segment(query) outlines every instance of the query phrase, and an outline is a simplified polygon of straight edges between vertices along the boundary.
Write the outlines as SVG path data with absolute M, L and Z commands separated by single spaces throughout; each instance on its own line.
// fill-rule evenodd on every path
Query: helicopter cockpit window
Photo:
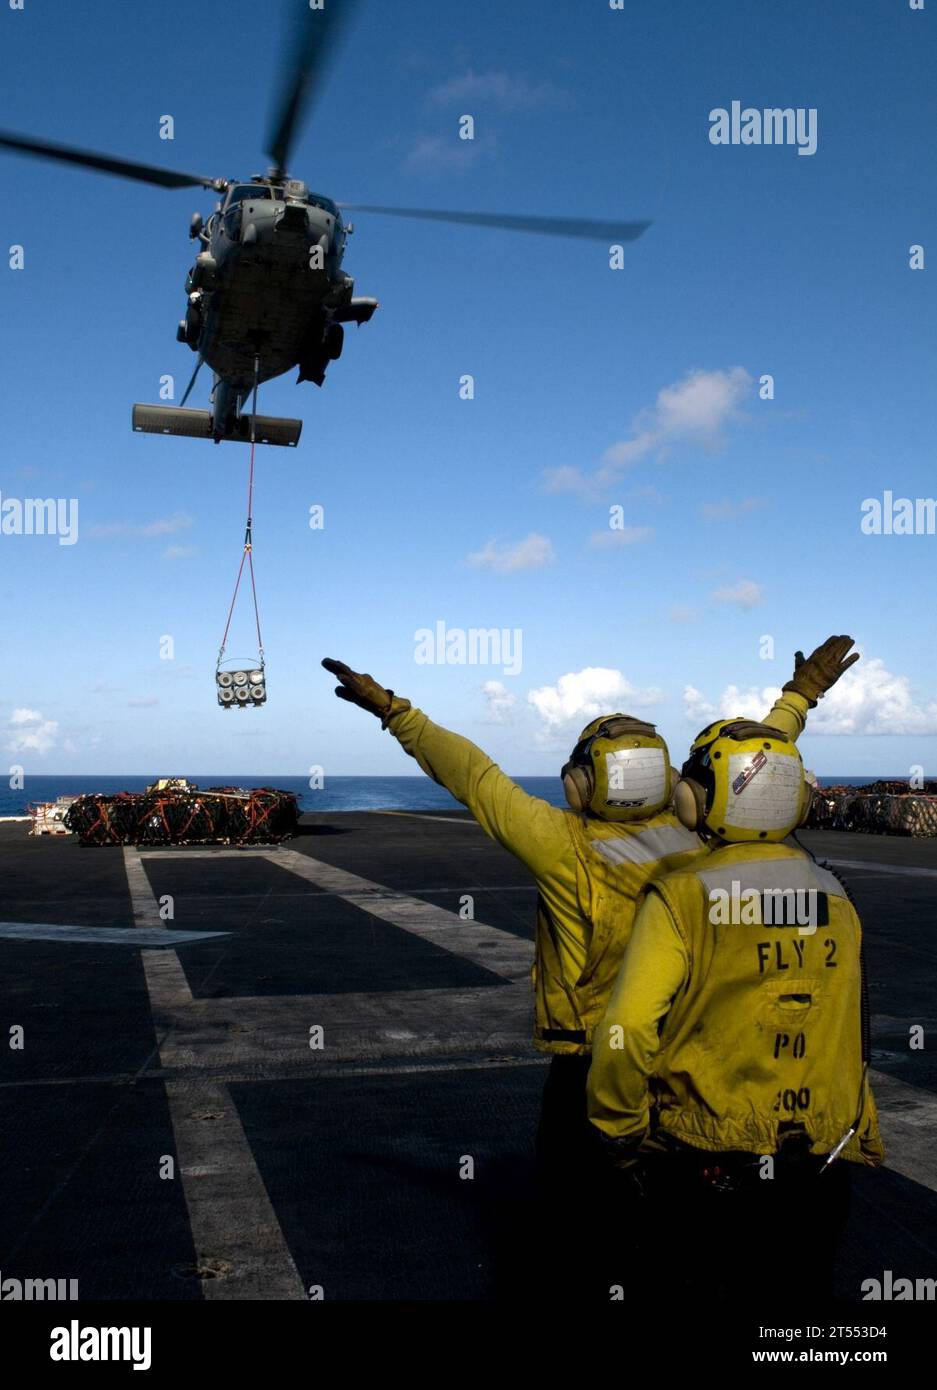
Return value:
M 312 205 L 320 208 L 335 218 L 338 225 L 341 225 L 342 220 L 340 212 L 337 206 L 332 200 L 325 196 L 314 193 L 309 193 L 309 201 Z
M 227 204 L 229 208 L 238 202 L 249 200 L 253 201 L 270 198 L 271 194 L 269 187 L 262 185 L 245 185 L 233 187 L 229 195 Z

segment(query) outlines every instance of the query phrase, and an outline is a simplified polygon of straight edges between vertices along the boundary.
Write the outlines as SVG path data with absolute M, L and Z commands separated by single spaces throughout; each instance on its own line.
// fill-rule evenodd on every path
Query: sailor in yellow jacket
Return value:
M 653 1237 L 646 1254 L 667 1249 L 672 1279 L 689 1278 L 697 1293 L 788 1298 L 830 1293 L 835 1246 L 845 1220 L 850 1165 L 877 1165 L 883 1158 L 875 1108 L 868 1084 L 868 1036 L 859 919 L 842 883 L 801 849 L 783 841 L 807 816 L 810 795 L 798 750 L 777 728 L 736 719 L 712 724 L 697 736 L 673 801 L 683 826 L 706 839 L 706 853 L 647 887 L 605 1015 L 595 1033 L 587 1107 L 613 1165 L 640 1177 L 648 1190 Z
M 562 774 L 570 809 L 563 810 L 525 792 L 473 743 L 437 725 L 406 700 L 335 660 L 321 662 L 341 682 L 335 694 L 378 716 L 422 769 L 468 808 L 485 832 L 518 857 L 529 869 L 539 890 L 534 969 L 535 1014 L 534 1045 L 554 1058 L 545 1090 L 538 1141 L 540 1164 L 554 1162 L 559 1175 L 568 1176 L 573 1151 L 593 1152 L 585 1105 L 585 1088 L 593 1030 L 602 1015 L 632 926 L 636 900 L 651 879 L 692 860 L 703 848 L 697 834 L 683 828 L 669 808 L 674 777 L 666 745 L 653 726 L 617 713 L 594 720 L 584 729 Z M 806 660 L 797 652 L 794 672 L 768 716 L 770 723 L 795 740 L 803 729 L 808 710 L 858 657 L 849 636 L 830 637 Z

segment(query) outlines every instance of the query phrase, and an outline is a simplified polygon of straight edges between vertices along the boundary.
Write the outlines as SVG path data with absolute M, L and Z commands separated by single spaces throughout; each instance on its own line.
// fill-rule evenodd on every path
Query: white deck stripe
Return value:
M 151 887 L 139 853 L 135 848 L 128 846 L 123 848 L 123 857 L 134 918 L 136 926 L 166 930 L 166 923 L 160 915 L 159 906 Z
M 175 931 L 170 934 L 165 928 L 161 931 L 145 928 L 114 928 L 24 923 L 0 922 L 0 939 L 57 941 L 63 944 L 99 944 L 129 945 L 135 949 L 143 945 L 153 948 L 162 948 L 229 935 L 225 932 L 207 931 Z
M 128 846 L 122 850 L 135 923 L 137 927 L 168 931 L 165 920 L 160 916 L 159 904 L 151 887 L 139 853 L 135 848 Z M 154 995 L 150 988 L 151 976 L 158 981 L 158 994 L 160 998 L 172 999 L 175 1003 L 193 1001 L 187 978 L 175 952 L 144 952 L 141 957 L 152 1006 Z
M 239 849 L 197 846 L 189 847 L 143 848 L 134 851 L 139 857 L 156 860 L 174 858 L 190 859 L 209 858 L 215 859 L 224 858 L 265 858 L 277 852 L 277 847 L 273 845 L 251 846 Z
M 885 1166 L 937 1193 L 937 1152 L 934 1145 L 934 1136 L 937 1131 L 937 1096 L 934 1092 L 910 1085 L 882 1071 L 871 1070 L 870 1085 L 878 1110 L 886 1151 Z
M 913 866 L 902 866 L 875 862 L 833 859 L 824 856 L 821 861 L 838 867 L 894 875 L 933 878 L 937 878 L 937 869 L 930 869 Z
M 165 1086 L 197 1264 L 219 1259 L 231 1265 L 230 1274 L 201 1281 L 205 1300 L 300 1300 L 307 1295 L 274 1212 L 229 1091 L 225 1085 L 174 1081 Z M 174 950 L 144 950 L 141 956 L 162 1066 L 166 1055 L 178 1050 L 185 1017 L 193 1001 L 185 974 Z M 152 927 L 154 918 L 166 930 L 139 854 L 129 846 L 123 852 L 135 919 L 140 926 Z M 199 1048 L 190 1042 L 188 1049 L 196 1060 Z
M 450 825 L 469 826 L 476 829 L 481 829 L 479 823 L 470 817 L 432 815 L 427 813 L 417 813 L 394 810 L 376 810 L 369 813 L 376 814 L 421 819 Z
M 281 849 L 274 862 L 373 916 L 390 923 L 512 982 L 530 978 L 534 947 L 530 941 L 474 920 L 464 920 L 456 914 L 294 851 Z
M 179 1073 L 191 1068 L 254 1067 L 258 1072 L 293 1065 L 318 1065 L 326 1069 L 337 1063 L 372 1063 L 392 1058 L 440 1056 L 459 1058 L 531 1048 L 532 1002 L 528 983 L 506 986 L 383 991 L 327 994 L 222 997 L 198 1000 L 170 1014 L 176 1026 L 166 1038 L 159 1055 L 162 1067 Z M 322 1028 L 322 1049 L 310 1048 L 310 1028 Z

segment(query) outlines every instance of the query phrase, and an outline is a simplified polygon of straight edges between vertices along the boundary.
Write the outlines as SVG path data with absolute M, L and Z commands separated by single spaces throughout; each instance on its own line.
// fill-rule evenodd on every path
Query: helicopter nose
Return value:
M 278 224 L 288 230 L 304 229 L 308 222 L 308 211 L 306 205 L 287 202 L 278 220 Z

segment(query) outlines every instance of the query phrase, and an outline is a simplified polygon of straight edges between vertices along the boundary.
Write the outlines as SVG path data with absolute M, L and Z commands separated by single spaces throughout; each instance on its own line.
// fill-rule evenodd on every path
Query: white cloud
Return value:
M 880 658 L 861 659 L 821 701 L 809 717 L 808 729 L 815 733 L 884 735 L 888 734 L 929 735 L 937 733 L 937 700 L 918 704 L 912 696 L 909 678 L 889 672 Z
M 482 689 L 486 704 L 485 723 L 502 724 L 510 722 L 518 698 L 512 693 L 508 691 L 503 682 L 496 680 L 491 680 L 484 683 Z
M 193 524 L 193 518 L 187 513 L 179 511 L 167 518 L 159 518 L 149 523 L 141 524 L 122 521 L 94 525 L 87 529 L 89 535 L 96 538 L 105 538 L 122 536 L 153 537 L 174 534 L 190 528 Z
M 626 547 L 646 540 L 654 535 L 654 528 L 649 526 L 628 526 L 614 530 L 610 528 L 600 531 L 593 532 L 589 540 L 590 547 L 605 549 Z
M 636 500 L 648 502 L 657 505 L 663 504 L 667 499 L 665 495 L 652 485 L 641 485 L 630 492 L 630 497 Z
M 465 141 L 450 137 L 433 134 L 424 134 L 416 137 L 406 156 L 404 163 L 406 168 L 419 172 L 429 172 L 464 169 L 471 167 L 483 151 L 493 146 L 494 142 L 492 138 Z
M 716 709 L 697 688 L 688 684 L 684 688 L 683 701 L 685 717 L 695 725 L 702 727 L 713 720 L 716 716 Z
M 744 368 L 738 366 L 728 370 L 703 371 L 699 369 L 691 371 L 683 380 L 659 392 L 652 427 L 667 440 L 683 439 L 702 443 L 708 447 L 716 447 L 720 444 L 723 428 L 738 415 L 738 407 L 752 385 L 751 378 Z
M 718 718 L 730 719 L 737 717 L 756 720 L 764 718 L 780 694 L 780 688 L 770 687 L 759 690 L 753 686 L 743 690 L 736 685 L 728 685 L 724 690 L 717 705 L 712 704 L 701 692 L 691 685 L 687 685 L 684 690 L 683 701 L 685 716 L 697 727 L 702 727 Z
M 551 542 L 548 538 L 537 533 L 532 533 L 524 539 L 513 544 L 490 541 L 480 550 L 469 555 L 466 560 L 470 566 L 490 570 L 497 573 L 513 573 L 525 570 L 542 568 L 554 562 L 555 556 Z
M 663 458 L 675 448 L 688 445 L 701 447 L 711 452 L 724 446 L 726 426 L 739 417 L 741 404 L 751 387 L 752 379 L 744 368 L 738 366 L 728 370 L 692 370 L 683 379 L 660 390 L 653 406 L 639 413 L 633 424 L 631 434 L 606 450 L 600 468 L 589 475 L 569 466 L 547 470 L 545 477 L 546 491 L 599 493 L 615 483 L 624 470 L 651 455 Z
M 883 736 L 888 735 L 923 736 L 937 734 L 937 701 L 917 702 L 913 697 L 908 677 L 890 673 L 880 658 L 863 658 L 826 694 L 808 715 L 807 732 L 814 734 Z M 728 685 L 715 706 L 691 685 L 684 690 L 684 709 L 687 717 L 699 727 L 720 717 L 764 718 L 780 693 L 777 687 L 743 689 L 736 685 Z
M 177 512 L 171 518 L 159 519 L 143 527 L 142 534 L 149 536 L 169 534 L 188 529 L 193 525 L 193 518 L 185 512 Z
M 697 617 L 697 611 L 686 605 L 675 605 L 671 607 L 669 614 L 670 621 L 679 624 L 688 624 L 694 622 Z
M 705 521 L 717 521 L 739 519 L 765 506 L 765 499 L 753 497 L 748 497 L 737 501 L 730 499 L 723 499 L 717 502 L 705 502 L 699 505 L 699 514 Z
M 12 712 L 8 722 L 8 750 L 14 753 L 33 752 L 41 755 L 47 753 L 55 744 L 59 727 L 57 721 L 44 719 L 40 712 L 26 708 L 17 708 Z
M 13 726 L 28 724 L 41 720 L 42 716 L 36 711 L 31 710 L 27 708 L 17 708 L 12 713 L 8 722 Z
M 600 715 L 652 705 L 660 700 L 661 692 L 655 689 L 642 690 L 634 686 L 616 669 L 587 667 L 580 671 L 563 674 L 555 684 L 530 690 L 526 698 L 539 715 L 547 732 L 557 733 L 575 724 L 577 728 Z
M 721 604 L 734 605 L 746 610 L 751 608 L 762 601 L 764 596 L 762 585 L 748 579 L 743 579 L 734 585 L 713 590 L 712 599 Z
M 470 68 L 463 74 L 454 77 L 434 87 L 428 94 L 427 103 L 435 107 L 457 106 L 471 111 L 474 106 L 487 106 L 506 113 L 537 109 L 564 104 L 564 93 L 547 81 L 533 82 L 524 75 L 495 70 L 479 73 Z
M 569 465 L 564 465 L 545 469 L 543 477 L 543 490 L 549 493 L 569 493 L 589 490 L 589 482 L 580 469 Z

